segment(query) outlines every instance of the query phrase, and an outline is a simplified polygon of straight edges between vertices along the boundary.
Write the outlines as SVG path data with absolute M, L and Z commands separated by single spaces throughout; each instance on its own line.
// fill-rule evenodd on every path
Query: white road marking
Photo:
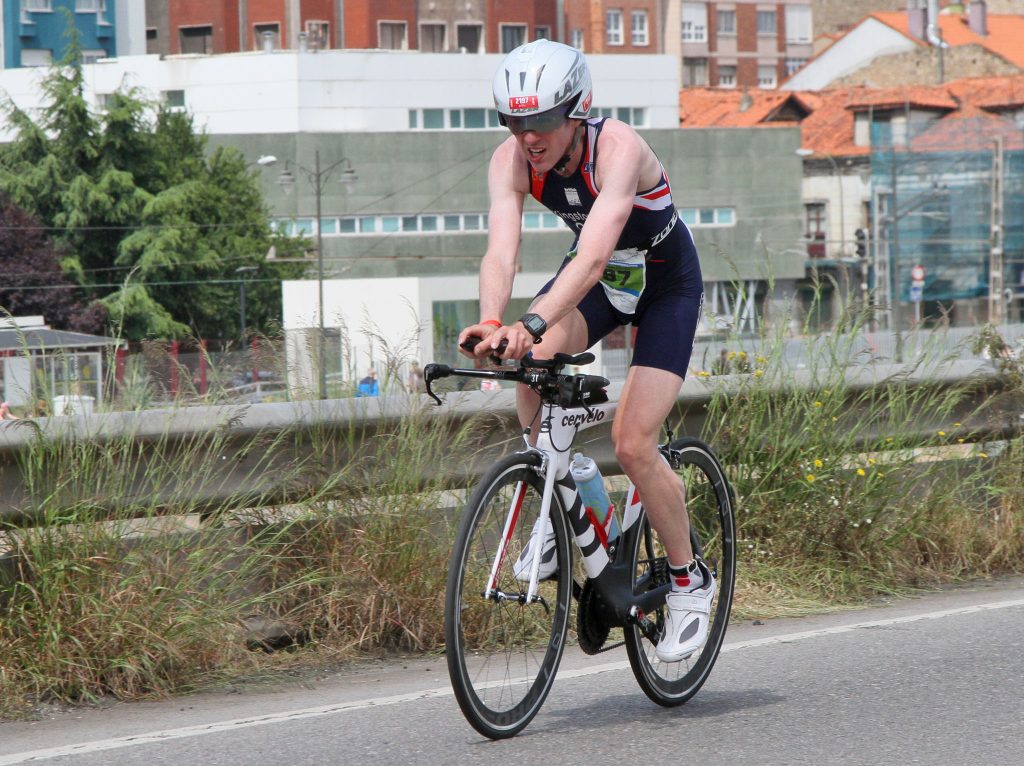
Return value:
M 375 707 L 380 707 L 452 695 L 452 689 L 446 686 L 412 693 L 367 699 L 223 721 L 92 741 L 0 756 L 0 766 L 37 762 L 58 757 L 93 753 L 252 727 L 285 723 L 291 721 L 327 716 Z M 726 642 L 722 649 L 723 653 L 776 644 L 788 643 L 861 630 L 969 614 L 986 611 L 1024 606 L 1024 598 L 968 606 L 899 617 L 855 623 L 730 643 Z M 576 678 L 629 668 L 628 662 L 618 661 L 574 670 L 560 671 L 557 678 Z

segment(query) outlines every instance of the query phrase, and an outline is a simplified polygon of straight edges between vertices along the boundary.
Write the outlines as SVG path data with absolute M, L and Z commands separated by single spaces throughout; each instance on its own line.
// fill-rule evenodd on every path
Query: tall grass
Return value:
M 1024 509 L 1018 482 L 1024 470 L 1020 440 L 995 446 L 978 442 L 965 423 L 983 421 L 988 401 L 972 412 L 965 409 L 976 397 L 976 383 L 965 380 L 954 385 L 928 384 L 949 361 L 936 344 L 924 347 L 910 372 L 891 376 L 866 387 L 856 385 L 843 361 L 851 358 L 852 340 L 864 329 L 862 316 L 846 319 L 847 332 L 821 336 L 803 371 L 789 368 L 777 351 L 782 345 L 778 335 L 764 339 L 761 353 L 728 359 L 744 373 L 706 378 L 713 391 L 705 436 L 716 448 L 729 469 L 738 497 L 738 525 L 741 559 L 738 614 L 790 613 L 927 584 L 1024 569 Z M 878 378 L 881 367 L 861 359 L 862 369 Z
M 442 646 L 443 593 L 454 518 L 464 494 L 434 478 L 472 457 L 494 426 L 482 417 L 458 427 L 441 424 L 419 397 L 409 397 L 403 416 L 377 420 L 373 430 L 320 428 L 238 437 L 228 423 L 211 423 L 208 433 L 190 443 L 170 445 L 166 437 L 82 440 L 38 438 L 18 466 L 29 494 L 18 510 L 40 523 L 0 529 L 5 578 L 0 584 L 0 715 L 17 715 L 45 702 L 78 702 L 107 696 L 134 699 L 191 689 L 219 678 L 288 665 L 339 661 L 363 653 L 435 651 Z M 971 385 L 908 385 L 902 376 L 864 387 L 850 382 L 845 365 L 858 320 L 849 320 L 849 331 L 823 338 L 801 372 L 786 366 L 779 336 L 764 337 L 761 351 L 729 360 L 728 375 L 709 375 L 708 439 L 721 455 L 737 491 L 741 551 L 737 616 L 796 614 L 921 585 L 1020 570 L 1024 561 L 1024 448 L 1020 440 L 997 444 L 976 443 L 964 402 L 973 401 Z M 223 503 L 206 506 L 194 502 L 195 488 L 221 480 L 225 459 L 242 466 Z M 918 375 L 940 369 L 947 359 L 927 352 L 916 362 Z M 316 647 L 287 654 L 249 650 L 290 644 Z M 932 430 L 923 447 L 911 437 L 922 421 Z M 360 399 L 359 405 L 375 416 L 382 400 Z M 36 428 L 27 420 L 4 427 Z

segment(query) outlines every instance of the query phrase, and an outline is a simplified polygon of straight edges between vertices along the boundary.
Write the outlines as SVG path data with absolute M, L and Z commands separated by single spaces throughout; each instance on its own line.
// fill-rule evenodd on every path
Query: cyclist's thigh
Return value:
M 652 298 L 649 303 L 641 308 L 636 321 L 637 329 L 631 366 L 649 367 L 669 371 L 685 379 L 693 347 L 693 342 L 700 314 L 702 292 L 697 290 L 692 292 L 664 294 Z

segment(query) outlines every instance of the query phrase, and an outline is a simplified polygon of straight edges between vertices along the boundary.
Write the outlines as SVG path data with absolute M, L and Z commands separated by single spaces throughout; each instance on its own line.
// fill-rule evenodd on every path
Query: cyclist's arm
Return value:
M 525 197 L 529 190 L 529 180 L 526 168 L 526 161 L 519 152 L 514 139 L 510 137 L 495 150 L 490 162 L 488 176 L 490 203 L 488 218 L 488 247 L 481 262 L 479 287 L 480 309 L 480 322 L 502 319 L 503 313 L 510 299 L 519 256 L 522 214 Z M 460 347 L 469 335 L 485 338 L 497 329 L 492 324 L 478 324 L 464 328 L 459 338 Z

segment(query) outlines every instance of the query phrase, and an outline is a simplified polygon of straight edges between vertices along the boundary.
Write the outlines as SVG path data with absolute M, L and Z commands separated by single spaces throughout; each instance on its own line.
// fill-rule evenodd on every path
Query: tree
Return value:
M 42 315 L 54 326 L 87 333 L 98 333 L 104 330 L 106 311 L 98 303 L 88 304 L 84 299 L 83 290 L 67 277 L 60 268 L 57 250 L 38 222 L 17 206 L 4 193 L 0 193 L 0 310 L 14 316 Z
M 0 150 L 0 190 L 52 231 L 63 272 L 106 309 L 117 335 L 131 340 L 195 336 L 212 339 L 237 337 L 239 267 L 256 267 L 247 284 L 248 324 L 259 330 L 270 330 L 280 315 L 280 279 L 298 276 L 305 267 L 292 263 L 267 263 L 264 258 L 272 243 L 283 256 L 296 253 L 301 244 L 273 234 L 256 177 L 238 151 L 221 148 L 209 153 L 207 137 L 196 133 L 191 116 L 149 101 L 137 92 L 126 88 L 110 96 L 105 109 L 94 115 L 85 98 L 79 46 L 73 33 L 66 58 L 48 72 L 42 86 L 46 101 L 37 120 L 8 102 L 6 110 L 17 131 L 17 139 Z

